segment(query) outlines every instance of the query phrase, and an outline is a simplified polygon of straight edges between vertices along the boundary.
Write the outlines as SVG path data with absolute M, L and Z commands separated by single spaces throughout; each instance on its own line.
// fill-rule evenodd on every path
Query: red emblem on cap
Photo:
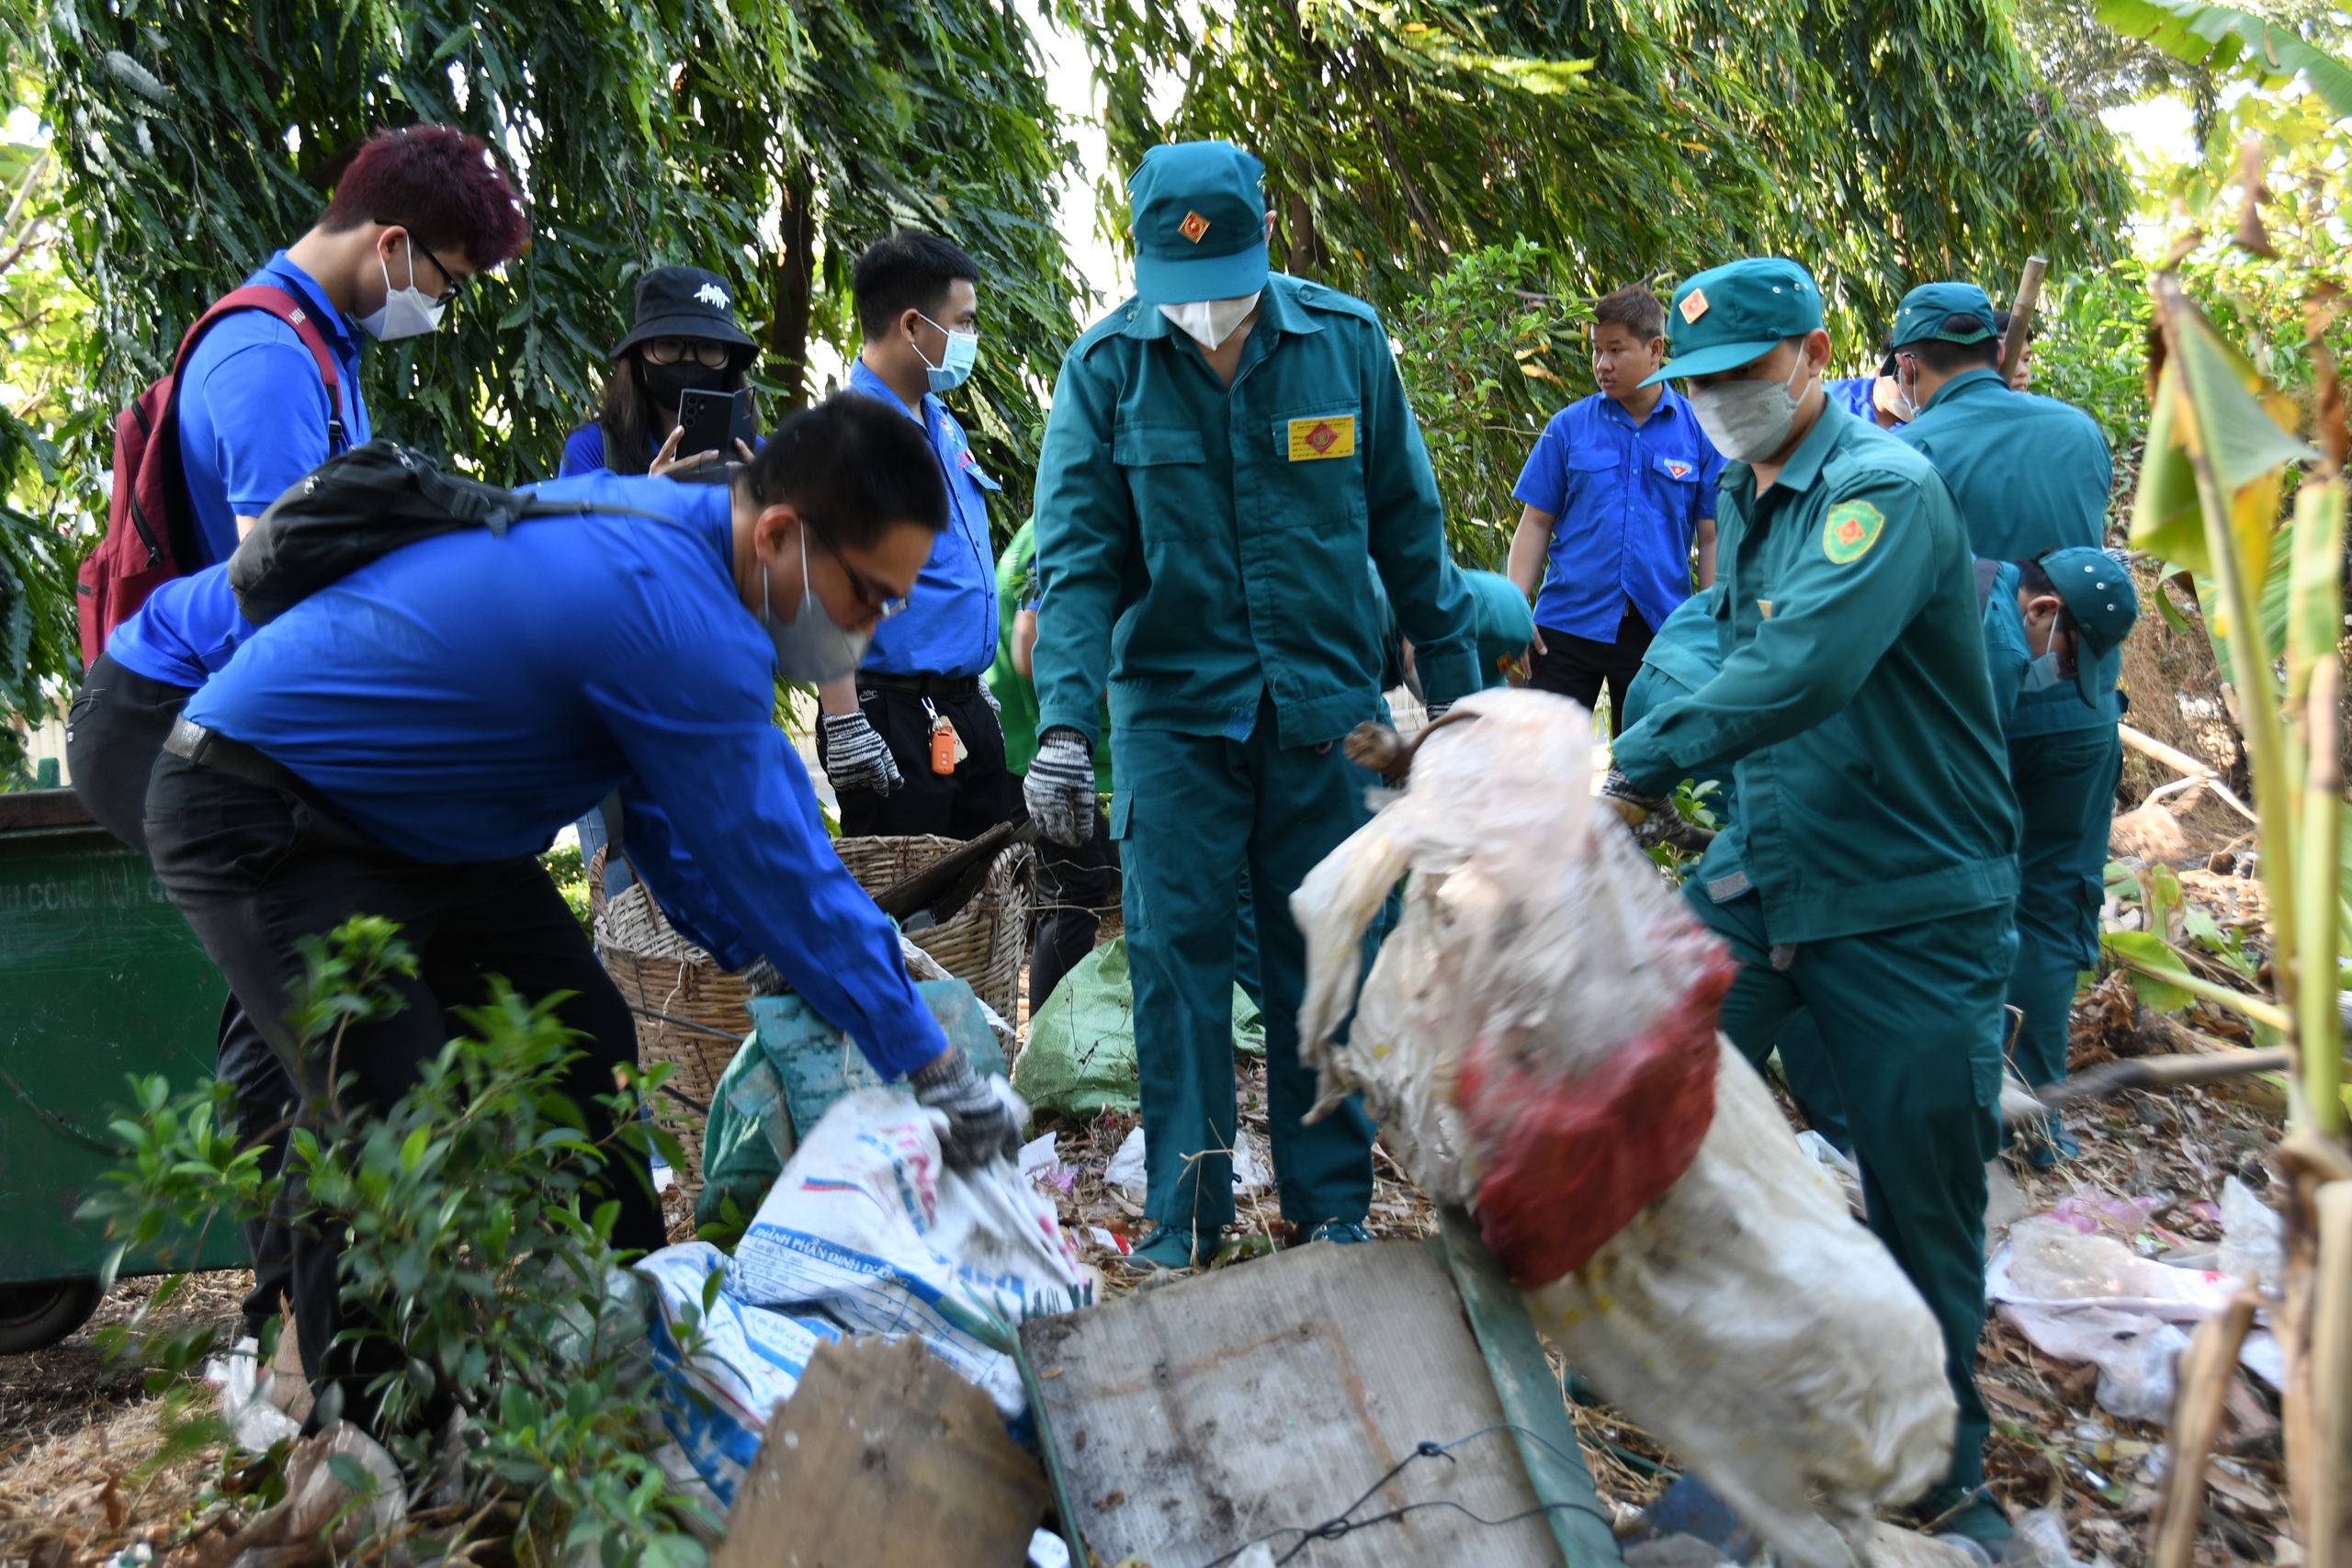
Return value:
M 1210 221 L 1197 212 L 1189 210 L 1179 226 L 1179 231 L 1189 241 L 1197 245 L 1210 227 Z

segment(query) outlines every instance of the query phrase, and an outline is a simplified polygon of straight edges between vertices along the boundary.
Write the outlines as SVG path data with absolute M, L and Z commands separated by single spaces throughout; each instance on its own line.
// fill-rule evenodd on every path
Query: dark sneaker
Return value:
M 1974 1543 L 1993 1563 L 2002 1562 L 2013 1533 L 2007 1511 L 1986 1487 L 1968 1489 L 1948 1486 L 1936 1488 L 1913 1506 L 1911 1511 L 1923 1531 L 1932 1535 L 1954 1537 Z
M 1215 1254 L 1216 1238 L 1162 1224 L 1156 1224 L 1148 1235 L 1123 1261 L 1132 1269 L 1182 1270 L 1205 1265 Z
M 1374 1239 L 1363 1224 L 1339 1222 L 1325 1222 L 1313 1227 L 1306 1238 L 1307 1243 L 1327 1241 L 1344 1246 L 1369 1243 Z

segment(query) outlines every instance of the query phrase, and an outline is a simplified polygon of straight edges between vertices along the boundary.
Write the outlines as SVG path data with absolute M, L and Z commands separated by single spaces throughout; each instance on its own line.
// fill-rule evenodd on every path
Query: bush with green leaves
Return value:
M 119 1246 L 146 1246 L 261 1214 L 290 1187 L 308 1224 L 330 1217 L 345 1227 L 342 1296 L 375 1375 L 365 1390 L 382 1438 L 411 1483 L 410 1550 L 431 1559 L 455 1554 L 484 1536 L 513 1538 L 516 1559 L 551 1563 L 586 1549 L 604 1568 L 699 1568 L 706 1552 L 693 1532 L 718 1525 L 648 1455 L 662 1442 L 646 1342 L 648 1297 L 611 1240 L 619 1205 L 605 1194 L 611 1180 L 639 1179 L 655 1146 L 675 1166 L 683 1153 L 637 1111 L 665 1071 L 657 1067 L 603 1098 L 618 1131 L 602 1141 L 560 1088 L 573 1037 L 553 1014 L 561 996 L 528 1001 L 493 976 L 486 1004 L 458 1012 L 468 1031 L 424 1065 L 414 1087 L 382 1111 L 312 1108 L 292 1130 L 289 1182 L 263 1175 L 258 1149 L 232 1128 L 233 1095 L 219 1082 L 175 1095 L 160 1077 L 133 1081 L 136 1107 L 113 1123 L 127 1158 L 86 1212 L 107 1219 Z M 306 950 L 307 976 L 292 1017 L 332 1063 L 346 1031 L 399 1005 L 387 982 L 416 966 L 390 921 L 357 916 Z M 166 1403 L 164 1461 L 228 1440 L 228 1430 L 184 1376 L 211 1348 L 211 1331 L 147 1334 L 153 1305 L 114 1335 L 114 1350 L 145 1355 Z M 266 1488 L 245 1479 L 243 1495 L 266 1501 Z

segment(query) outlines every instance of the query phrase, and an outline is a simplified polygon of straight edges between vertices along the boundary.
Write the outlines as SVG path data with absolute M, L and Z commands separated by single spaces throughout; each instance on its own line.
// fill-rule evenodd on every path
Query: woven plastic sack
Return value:
M 1456 705 L 1477 716 L 1429 735 L 1413 760 L 1408 791 L 1312 872 L 1292 902 L 1309 951 L 1303 1048 L 1320 1074 L 1318 1111 L 1360 1090 L 1385 1141 L 1432 1198 L 1469 1205 L 1491 1247 L 1521 1285 L 1535 1323 L 1600 1391 L 1680 1454 L 1792 1563 L 1840 1568 L 1867 1551 L 1872 1508 L 1914 1498 L 1947 1469 L 1956 1417 L 1935 1319 L 1882 1246 L 1850 1220 L 1841 1193 L 1803 1153 L 1754 1071 L 1714 1032 L 1729 962 L 1590 789 L 1594 737 L 1583 708 L 1543 693 L 1496 690 Z M 1409 873 L 1404 915 L 1358 994 L 1358 940 L 1399 877 Z M 1348 1044 L 1330 1039 L 1353 1007 Z
M 1427 737 L 1413 761 L 1409 790 L 1314 870 L 1291 902 L 1308 945 L 1309 980 L 1300 1031 L 1322 1091 L 1310 1121 L 1360 1088 L 1372 1115 L 1397 1134 L 1423 1189 L 1442 1201 L 1473 1201 L 1486 1244 L 1521 1284 L 1546 1282 L 1571 1271 L 1685 1170 L 1707 1129 L 1716 1066 L 1713 1021 L 1733 966 L 1614 821 L 1596 832 L 1590 719 L 1577 705 L 1543 693 L 1483 692 L 1455 705 L 1460 717 Z M 1396 879 L 1413 871 L 1401 925 L 1382 948 L 1345 1048 L 1330 1042 L 1356 993 L 1358 943 Z
M 838 1100 L 800 1144 L 763 1202 L 727 1268 L 726 1292 L 739 1302 L 803 1314 L 813 1310 L 854 1331 L 894 1335 L 915 1332 L 953 1369 L 990 1393 L 1009 1421 L 1026 1411 L 1026 1398 L 1012 1357 L 995 1348 L 1024 1318 L 1076 1310 L 1093 1302 L 1094 1280 L 1059 1227 L 1054 1206 L 1033 1190 L 1008 1158 L 964 1174 L 946 1169 L 938 1146 L 939 1113 L 888 1089 L 863 1089 Z
M 1139 1108 L 1139 1085 L 1133 1020 L 1133 993 L 1125 939 L 1122 936 L 1095 949 L 1067 973 L 1031 1020 L 1029 1038 L 1013 1065 L 1012 1086 L 1033 1109 L 1087 1119 L 1110 1110 L 1131 1113 Z M 1238 985 L 1233 987 L 1232 1035 L 1235 1051 L 1262 1055 L 1265 1042 L 1259 1010 Z

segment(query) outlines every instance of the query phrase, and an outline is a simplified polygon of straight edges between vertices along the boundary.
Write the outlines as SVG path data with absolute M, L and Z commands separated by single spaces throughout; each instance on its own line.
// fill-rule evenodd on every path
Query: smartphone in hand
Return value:
M 727 392 L 693 389 L 681 393 L 679 414 L 681 434 L 674 457 L 684 458 L 707 452 L 719 452 L 721 462 L 733 460 L 738 439 L 749 446 L 754 436 L 751 391 L 748 388 Z

